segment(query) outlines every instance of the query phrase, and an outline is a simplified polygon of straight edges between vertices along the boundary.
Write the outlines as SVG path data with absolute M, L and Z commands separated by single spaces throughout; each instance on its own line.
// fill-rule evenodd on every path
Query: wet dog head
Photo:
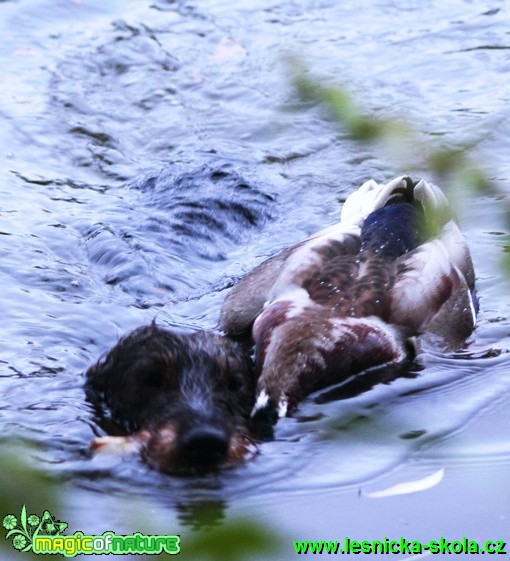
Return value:
M 134 445 L 151 464 L 166 472 L 185 472 L 208 471 L 221 465 L 239 462 L 254 449 L 245 427 L 253 402 L 254 384 L 251 360 L 238 343 L 215 333 L 202 331 L 189 334 L 177 333 L 152 325 L 138 329 L 126 336 L 101 360 L 87 371 L 87 392 L 89 400 L 108 411 L 112 421 L 128 434 L 121 441 Z M 114 439 L 107 437 L 96 440 L 92 448 L 100 448 Z

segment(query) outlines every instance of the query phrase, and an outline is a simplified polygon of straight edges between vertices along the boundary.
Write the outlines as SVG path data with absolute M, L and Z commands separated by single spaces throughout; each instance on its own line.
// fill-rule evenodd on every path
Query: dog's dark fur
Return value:
M 133 443 L 149 463 L 166 472 L 205 471 L 242 460 L 253 448 L 246 426 L 253 403 L 254 393 L 253 367 L 249 356 L 240 344 L 216 333 L 201 331 L 185 334 L 160 328 L 154 324 L 139 328 L 126 336 L 102 359 L 88 370 L 86 387 L 89 400 L 109 412 L 114 423 L 128 435 L 122 441 Z M 100 448 L 113 438 L 96 439 L 93 448 Z

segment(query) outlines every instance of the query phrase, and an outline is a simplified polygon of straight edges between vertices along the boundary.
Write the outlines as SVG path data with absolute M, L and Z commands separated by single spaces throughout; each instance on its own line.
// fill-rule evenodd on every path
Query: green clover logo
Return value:
M 39 524 L 40 520 L 39 516 L 33 514 L 29 516 L 27 521 L 30 526 L 36 526 Z
M 15 528 L 17 524 L 17 518 L 13 515 L 9 514 L 4 517 L 3 521 L 3 525 L 5 529 L 10 530 Z
M 35 514 L 31 514 L 27 516 L 26 506 L 23 504 L 19 520 L 14 514 L 8 514 L 3 518 L 2 525 L 7 530 L 6 539 L 12 538 L 12 544 L 15 549 L 23 552 L 30 551 L 33 546 L 33 541 L 41 531 L 52 536 L 58 535 L 68 527 L 67 523 L 57 520 L 51 515 L 49 511 L 44 511 L 42 518 Z
M 25 548 L 27 544 L 27 539 L 22 535 L 16 535 L 13 539 L 13 545 L 15 549 L 21 550 Z

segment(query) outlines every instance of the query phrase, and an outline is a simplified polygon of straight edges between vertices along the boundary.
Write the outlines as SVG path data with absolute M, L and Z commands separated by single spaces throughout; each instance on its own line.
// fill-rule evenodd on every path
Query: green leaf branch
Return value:
M 311 77 L 310 72 L 300 63 L 293 59 L 289 60 L 291 76 L 297 93 L 302 101 L 319 104 L 325 108 L 330 119 L 334 121 L 345 135 L 352 140 L 365 144 L 373 144 L 379 147 L 394 160 L 398 168 L 426 170 L 441 180 L 460 181 L 478 191 L 489 189 L 489 182 L 487 175 L 472 157 L 471 152 L 483 138 L 457 144 L 443 145 L 431 142 L 418 129 L 402 118 L 392 117 L 376 114 L 363 107 L 349 91 L 348 87 L 343 84 L 332 86 L 323 84 L 318 80 Z

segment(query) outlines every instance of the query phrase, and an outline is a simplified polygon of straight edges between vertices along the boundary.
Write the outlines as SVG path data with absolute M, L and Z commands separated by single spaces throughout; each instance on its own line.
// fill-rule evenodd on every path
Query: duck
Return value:
M 424 179 L 414 180 L 407 176 L 399 176 L 385 183 L 368 180 L 346 198 L 341 211 L 340 221 L 281 251 L 260 264 L 237 283 L 226 297 L 220 313 L 220 328 L 231 337 L 252 336 L 257 383 L 251 419 L 262 416 L 274 425 L 280 418 L 291 415 L 305 397 L 362 373 L 395 368 L 414 358 L 418 345 L 430 345 L 445 352 L 459 349 L 475 328 L 478 309 L 473 262 L 468 246 L 445 195 L 439 187 Z

